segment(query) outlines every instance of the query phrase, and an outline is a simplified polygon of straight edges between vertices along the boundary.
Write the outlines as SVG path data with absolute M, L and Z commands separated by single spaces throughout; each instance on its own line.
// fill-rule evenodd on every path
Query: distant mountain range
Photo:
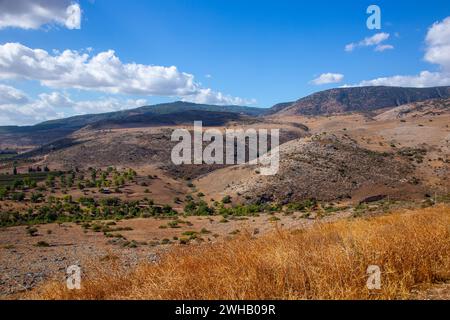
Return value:
M 190 124 L 195 120 L 202 120 L 205 125 L 223 125 L 230 121 L 234 121 L 250 117 L 259 117 L 267 115 L 318 115 L 348 112 L 366 112 L 383 108 L 400 106 L 405 104 L 433 99 L 450 98 L 450 87 L 414 88 L 390 87 L 376 86 L 378 87 L 363 87 L 339 88 L 318 92 L 294 102 L 281 103 L 269 108 L 259 108 L 240 106 L 222 106 L 190 103 L 181 101 L 140 107 L 135 109 L 106 113 L 82 115 L 44 122 L 33 126 L 8 126 L 0 127 L 0 134 L 16 134 L 23 135 L 40 133 L 44 136 L 65 135 L 88 126 L 92 128 L 106 128 L 127 127 Z
M 34 132 L 54 130 L 74 131 L 89 125 L 93 127 L 105 127 L 109 125 L 115 126 L 122 125 L 166 125 L 187 123 L 191 123 L 195 120 L 204 120 L 205 125 L 219 125 L 231 120 L 237 120 L 243 116 L 258 116 L 265 113 L 268 109 L 240 106 L 223 106 L 199 104 L 177 101 L 178 102 L 160 104 L 133 109 L 108 113 L 80 115 L 66 118 L 48 121 L 32 126 L 8 126 L 0 127 L 0 133 L 30 133 Z
M 268 113 L 279 115 L 317 115 L 332 114 L 355 111 L 360 112 L 366 112 L 389 107 L 395 107 L 410 103 L 423 101 L 431 99 L 446 98 L 450 97 L 450 87 L 412 88 L 375 86 L 369 87 L 361 87 L 339 88 L 318 92 L 294 102 L 278 104 L 272 107 Z

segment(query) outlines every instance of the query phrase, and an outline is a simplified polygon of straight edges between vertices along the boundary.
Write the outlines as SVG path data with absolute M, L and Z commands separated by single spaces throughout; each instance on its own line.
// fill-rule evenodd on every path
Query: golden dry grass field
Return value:
M 319 224 L 295 231 L 279 231 L 257 238 L 247 235 L 231 241 L 177 248 L 164 255 L 159 263 L 141 265 L 131 270 L 125 270 L 110 260 L 96 265 L 96 269 L 83 277 L 81 290 L 67 290 L 63 282 L 49 282 L 22 297 L 29 299 L 247 299 L 409 299 L 416 288 L 427 288 L 448 281 L 450 277 L 450 207 L 443 205 L 425 209 L 403 210 L 384 216 L 341 220 L 336 222 Z M 382 285 L 380 290 L 369 290 L 366 285 L 367 279 L 367 269 L 369 265 L 380 265 Z

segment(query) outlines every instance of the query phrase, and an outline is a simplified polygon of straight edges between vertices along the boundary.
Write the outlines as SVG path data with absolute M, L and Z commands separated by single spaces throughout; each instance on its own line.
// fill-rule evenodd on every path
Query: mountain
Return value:
M 55 139 L 59 139 L 89 125 L 92 128 L 107 128 L 166 125 L 188 124 L 192 124 L 194 120 L 202 120 L 206 126 L 212 126 L 223 125 L 229 121 L 236 121 L 242 118 L 255 117 L 263 114 L 268 110 L 265 109 L 241 106 L 223 106 L 200 104 L 179 101 L 177 102 L 160 104 L 133 109 L 99 114 L 89 114 L 48 121 L 31 126 L 8 126 L 0 127 L 0 140 L 9 143 L 15 141 L 24 140 L 23 144 L 39 145 L 47 143 Z
M 315 115 L 332 114 L 355 111 L 366 112 L 389 107 L 394 107 L 415 102 L 441 98 L 450 98 L 450 87 L 413 88 L 374 86 L 369 87 L 336 88 L 316 93 L 292 103 L 279 104 L 272 107 L 268 113 L 279 115 Z
M 159 116 L 165 115 L 180 114 L 186 112 L 198 111 L 198 115 L 205 115 L 211 117 L 205 113 L 219 113 L 225 116 L 228 114 L 236 114 L 250 116 L 257 116 L 263 114 L 266 110 L 260 108 L 256 108 L 240 106 L 223 106 L 199 104 L 177 101 L 178 102 L 160 104 L 149 106 L 144 106 L 139 108 L 107 113 L 82 115 L 43 122 L 33 126 L 10 126 L 0 127 L 0 133 L 34 132 L 37 131 L 61 128 L 70 129 L 77 129 L 100 122 L 105 123 L 112 120 L 114 123 L 127 122 L 129 117 L 143 117 L 148 120 L 153 124 L 158 124 L 153 118 L 157 120 Z M 201 117 L 196 120 L 202 120 Z M 234 115 L 229 117 L 235 118 Z

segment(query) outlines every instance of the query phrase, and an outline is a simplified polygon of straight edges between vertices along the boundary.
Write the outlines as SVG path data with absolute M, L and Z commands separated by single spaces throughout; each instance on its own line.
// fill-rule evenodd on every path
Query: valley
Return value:
M 0 237 L 1 265 L 0 294 L 5 297 L 21 295 L 51 280 L 63 279 L 67 265 L 78 264 L 95 271 L 97 262 L 119 264 L 121 270 L 133 270 L 142 264 L 155 263 L 177 250 L 186 251 L 225 245 L 244 238 L 264 239 L 278 232 L 294 233 L 344 221 L 350 223 L 387 217 L 393 212 L 450 206 L 450 91 L 448 87 L 421 89 L 378 87 L 366 87 L 320 92 L 292 103 L 284 103 L 265 109 L 230 106 L 221 107 L 179 102 L 105 114 L 79 116 L 72 118 L 56 120 L 30 127 L 0 127 Z M 170 140 L 173 130 L 181 128 L 193 131 L 193 120 L 202 120 L 206 129 L 280 129 L 280 171 L 274 176 L 261 176 L 258 166 L 246 164 L 237 165 L 207 164 L 174 165 L 171 160 L 171 150 L 178 143 Z

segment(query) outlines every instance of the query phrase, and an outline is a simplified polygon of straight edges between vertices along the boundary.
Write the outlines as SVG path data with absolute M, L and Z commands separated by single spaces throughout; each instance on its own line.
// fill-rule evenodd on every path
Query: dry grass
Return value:
M 176 249 L 165 256 L 159 264 L 143 265 L 129 272 L 125 272 L 111 261 L 83 280 L 81 290 L 69 291 L 60 283 L 49 283 L 31 294 L 26 298 L 55 299 L 403 299 L 408 298 L 411 290 L 415 285 L 436 282 L 450 277 L 450 208 L 442 206 L 423 210 L 400 212 L 381 217 L 341 221 L 334 223 L 317 225 L 309 229 L 292 232 L 281 231 L 255 240 L 246 235 L 236 241 Z M 382 270 L 382 290 L 372 293 L 366 287 L 367 276 L 366 272 L 368 265 L 379 265 Z

